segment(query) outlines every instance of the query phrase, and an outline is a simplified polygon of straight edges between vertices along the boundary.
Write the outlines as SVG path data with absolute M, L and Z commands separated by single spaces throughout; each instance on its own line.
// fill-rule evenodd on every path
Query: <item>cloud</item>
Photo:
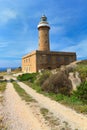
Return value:
M 0 13 L 0 24 L 2 25 L 8 23 L 8 21 L 13 20 L 11 19 L 16 19 L 17 15 L 15 11 L 11 9 L 4 9 L 6 10 L 2 10 Z
M 51 26 L 51 34 L 55 34 L 62 35 L 66 33 L 64 32 L 66 32 L 64 27 L 62 26 L 57 25 L 55 26 Z
M 76 52 L 77 56 L 78 59 L 83 58 L 87 58 L 87 39 L 81 41 L 80 42 L 75 44 L 75 45 L 68 47 L 64 49 L 63 50 L 63 51 Z
M 68 37 L 60 36 L 62 37 L 58 37 L 58 40 L 56 42 L 52 41 L 51 42 L 51 48 L 56 51 L 60 51 L 63 50 L 64 47 L 64 49 L 70 46 L 73 46 L 75 43 L 73 40 Z M 59 35 L 58 33 L 57 35 Z
M 61 51 L 61 50 L 68 51 L 76 51 L 78 56 L 79 57 L 86 56 L 87 58 L 86 49 L 84 48 L 87 48 L 86 42 L 87 40 L 79 40 L 81 39 L 85 39 L 84 37 L 87 33 L 86 25 L 87 21 L 86 17 L 87 13 L 87 9 L 86 6 L 87 4 L 81 0 L 73 0 L 61 1 L 55 0 L 57 1 L 48 0 L 48 5 L 46 0 L 40 0 L 36 1 L 28 0 L 0 0 L 0 50 L 0 59 L 2 58 L 3 61 L 0 61 L 0 65 L 1 63 L 2 62 L 6 64 L 3 65 L 11 64 L 11 61 L 18 59 L 18 60 L 22 58 L 21 57 L 27 53 L 31 52 L 33 50 L 37 49 L 38 43 L 38 39 L 37 24 L 39 23 L 42 13 L 44 13 L 48 17 L 48 21 L 51 27 L 50 34 L 51 47 L 52 49 L 50 50 Z M 16 61 L 14 63 L 16 66 Z M 6 62 L 4 61 L 6 58 Z M 79 42 L 76 41 L 81 41 Z M 7 61 L 8 58 L 8 63 Z
M 0 49 L 4 48 L 8 46 L 8 42 L 0 42 Z
M 60 18 L 61 13 L 60 12 L 59 16 L 57 16 L 52 19 L 50 19 L 50 24 L 54 25 L 59 24 L 64 24 L 71 21 L 73 18 L 73 16 L 71 15 L 67 16 L 67 14 L 66 16 L 64 12 Z

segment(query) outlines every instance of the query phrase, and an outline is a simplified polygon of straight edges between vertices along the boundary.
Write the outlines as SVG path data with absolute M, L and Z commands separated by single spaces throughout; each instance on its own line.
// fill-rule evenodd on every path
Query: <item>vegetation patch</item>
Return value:
M 84 103 L 80 100 L 74 95 L 68 96 L 61 94 L 47 93 L 45 93 L 43 94 L 58 102 L 60 102 L 60 103 L 70 107 L 80 113 L 87 114 L 87 104 Z
M 36 100 L 32 98 L 29 94 L 26 93 L 24 89 L 23 89 L 15 82 L 13 82 L 14 87 L 17 92 L 22 99 L 23 101 L 24 99 L 27 103 L 32 102 L 36 102 Z
M 36 79 L 35 82 L 37 85 L 42 86 L 43 84 L 46 80 L 47 79 L 51 76 L 52 72 L 51 74 L 51 71 L 47 70 L 44 70 L 44 71 L 38 74 Z
M 68 95 L 60 94 L 56 94 L 52 92 L 46 92 L 42 90 L 40 86 L 35 84 L 36 83 L 31 84 L 33 83 L 29 83 L 29 81 L 24 81 L 24 83 L 30 87 L 31 87 L 39 93 L 44 94 L 46 96 L 50 97 L 51 99 L 61 103 L 62 104 L 63 104 L 72 108 L 76 110 L 77 112 L 87 114 L 87 104 L 85 103 L 80 99 L 73 93 L 69 96 Z
M 3 105 L 1 104 L 3 101 L 3 92 L 5 91 L 6 87 L 6 83 L 7 82 L 4 81 L 0 82 L 0 103 L 1 107 Z M 6 128 L 4 121 L 3 120 L 3 114 L 0 113 L 0 130 L 7 130 L 7 126 Z
M 86 81 L 87 75 L 87 60 L 86 60 L 79 62 L 77 65 L 77 66 L 74 71 L 75 71 L 79 72 L 80 76 L 82 82 Z
M 49 97 L 54 100 L 59 102 L 74 109 L 78 112 L 87 114 L 87 80 L 86 82 L 87 76 L 87 61 L 85 61 L 78 63 L 75 67 L 77 68 L 74 68 L 70 66 L 68 68 L 66 67 L 65 66 L 63 70 L 59 69 L 57 73 L 56 74 L 52 74 L 51 71 L 46 70 L 41 73 L 35 74 L 36 75 L 30 74 L 34 77 L 31 78 L 34 79 L 33 81 L 26 78 L 26 80 L 23 80 L 24 83 L 28 85 L 34 89 L 38 92 L 43 94 Z M 72 86 L 70 80 L 68 79 L 69 73 L 70 72 L 75 72 L 73 71 L 77 72 L 75 71 L 79 72 L 80 76 L 82 80 L 82 81 L 81 85 L 77 87 L 77 90 L 73 92 L 72 90 Z M 27 73 L 25 76 L 26 77 Z
M 7 126 L 4 124 L 3 120 L 3 116 L 0 116 L 0 130 L 7 130 Z
M 25 74 L 20 75 L 16 78 L 20 81 L 29 81 L 33 83 L 35 81 L 37 74 L 38 73 L 27 73 Z
M 3 76 L 7 74 L 7 72 L 0 72 L 0 76 Z
M 40 111 L 42 115 L 43 115 L 45 119 L 51 127 L 52 130 L 56 128 L 55 127 L 59 125 L 60 124 L 59 119 L 55 118 L 52 113 L 50 113 L 48 109 L 44 108 L 41 108 Z
M 28 81 L 23 81 L 23 83 L 24 83 L 35 90 L 36 90 L 36 92 L 40 93 L 44 93 L 43 92 L 40 86 L 35 83 L 31 83 Z
M 73 95 L 78 98 L 78 99 L 82 101 L 86 104 L 87 104 L 87 81 L 83 82 L 82 82 L 80 86 L 78 86 L 76 91 L 73 92 Z
M 50 125 L 51 129 L 52 130 L 59 130 L 57 129 L 64 130 L 71 130 L 71 129 L 68 124 L 67 122 L 60 122 L 59 118 L 56 117 L 52 114 L 54 113 L 49 112 L 49 110 L 45 108 L 41 108 L 40 111 L 43 116 L 49 125 Z
M 72 89 L 72 85 L 70 80 L 68 78 L 68 74 L 64 71 L 60 71 L 56 74 L 51 75 L 48 79 L 44 80 L 46 81 L 42 84 L 42 90 L 47 92 L 60 93 L 66 95 L 70 95 Z
M 4 92 L 6 88 L 6 83 L 7 82 L 3 81 L 1 82 L 0 83 L 0 92 Z

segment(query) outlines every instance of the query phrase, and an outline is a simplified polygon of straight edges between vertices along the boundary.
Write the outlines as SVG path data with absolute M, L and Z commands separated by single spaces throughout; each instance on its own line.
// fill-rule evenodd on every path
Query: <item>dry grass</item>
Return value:
M 52 114 L 54 113 L 49 112 L 49 110 L 45 108 L 41 108 L 40 111 L 43 116 L 47 122 L 48 124 L 51 128 L 51 130 L 59 130 L 57 129 L 62 130 L 71 130 L 71 129 L 68 123 L 64 121 L 65 122 L 60 122 L 59 118 L 57 118 Z
M 6 88 L 6 82 L 0 82 L 0 92 L 4 92 Z
M 15 82 L 13 82 L 14 87 L 17 92 L 22 99 L 23 101 L 24 99 L 27 103 L 32 102 L 36 102 L 36 100 L 32 98 L 29 94 L 26 93 L 24 89 L 23 89 Z
M 4 100 L 3 95 L 4 90 L 5 92 L 6 86 L 6 82 L 0 82 L 0 104 L 2 107 L 3 98 Z M 7 129 L 3 120 L 3 116 L 0 111 L 0 130 L 7 130 Z
M 7 72 L 0 72 L 0 76 L 3 76 L 7 74 Z

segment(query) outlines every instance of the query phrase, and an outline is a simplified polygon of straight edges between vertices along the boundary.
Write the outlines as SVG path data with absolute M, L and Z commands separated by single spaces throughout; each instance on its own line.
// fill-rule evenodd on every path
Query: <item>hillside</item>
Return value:
M 17 81 L 13 74 L 7 75 L 5 75 L 4 77 L 6 80 L 0 83 L 0 92 L 1 96 L 0 97 L 0 129 L 15 130 L 15 129 L 20 130 L 29 129 L 36 130 L 34 129 L 47 130 L 76 130 L 74 129 L 81 130 L 86 130 L 87 126 L 87 83 L 86 79 L 87 75 L 87 61 L 80 61 L 82 62 L 75 63 L 75 62 L 67 66 L 61 66 L 61 68 L 57 68 L 56 70 L 51 70 L 53 71 L 46 70 L 40 73 L 33 73 L 29 74 L 29 73 L 18 76 L 18 80 Z M 76 88 L 76 90 L 73 90 L 72 82 L 73 80 L 77 86 L 76 81 L 81 81 L 79 85 Z M 70 75 L 71 73 L 73 77 L 71 78 L 72 80 L 70 80 Z

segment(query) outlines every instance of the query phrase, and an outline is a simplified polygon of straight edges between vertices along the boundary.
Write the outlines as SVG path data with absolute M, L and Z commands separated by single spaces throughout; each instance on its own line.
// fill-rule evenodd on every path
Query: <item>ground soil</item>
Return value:
M 26 92 L 27 93 L 37 101 L 36 103 L 32 103 L 28 104 L 24 101 L 21 98 L 17 93 L 14 88 L 12 84 L 13 83 L 8 82 L 7 84 L 7 88 L 4 94 L 4 103 L 2 111 L 3 112 L 4 120 L 5 123 L 7 127 L 7 130 L 76 130 L 74 129 L 83 130 L 87 130 L 87 116 L 80 114 L 77 113 L 73 110 L 69 108 L 64 106 L 57 102 L 52 100 L 47 97 L 43 96 L 43 95 L 38 93 L 34 90 L 28 86 L 21 82 L 18 82 L 18 83 L 22 89 L 23 88 Z M 44 108 L 50 111 L 48 112 L 53 114 L 52 115 L 53 119 L 54 117 L 59 120 L 59 125 L 58 122 L 54 128 L 54 126 L 52 127 L 46 120 L 40 112 L 41 107 L 42 108 Z M 13 77 L 9 76 L 8 76 L 4 78 L 8 78 L 6 79 L 10 80 L 8 79 Z M 65 126 L 64 124 L 65 122 Z

